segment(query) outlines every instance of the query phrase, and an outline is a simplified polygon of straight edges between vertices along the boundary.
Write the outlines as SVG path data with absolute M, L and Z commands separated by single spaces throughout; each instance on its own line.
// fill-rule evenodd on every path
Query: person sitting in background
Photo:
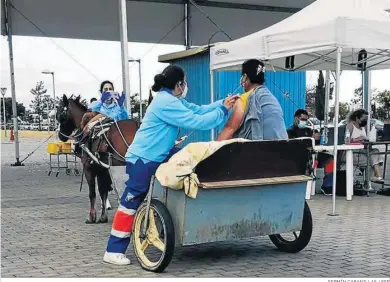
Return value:
M 314 138 L 319 144 L 320 135 L 317 129 L 313 133 L 313 130 L 308 127 L 307 128 L 307 123 L 309 116 L 308 112 L 303 109 L 299 109 L 295 112 L 294 117 L 294 123 L 287 129 L 287 133 L 290 140 L 291 139 L 305 137 L 310 137 Z
M 357 143 L 362 144 L 368 140 L 365 128 L 367 126 L 368 116 L 368 112 L 363 109 L 359 109 L 352 112 L 349 116 L 347 120 L 347 127 L 350 133 L 350 137 L 351 143 Z M 372 166 L 374 174 L 371 178 L 371 182 L 383 183 L 384 181 L 381 175 L 380 166 L 384 164 L 383 156 L 379 155 L 370 155 L 370 165 Z M 363 166 L 367 164 L 367 156 L 365 150 L 359 150 L 358 152 L 354 152 L 354 166 Z M 380 151 L 376 149 L 371 149 L 370 153 L 377 153 Z
M 294 115 L 294 124 L 288 128 L 287 132 L 290 139 L 301 138 L 303 137 L 314 138 L 317 145 L 320 141 L 320 135 L 317 130 L 313 130 L 307 127 L 307 123 L 309 116 L 308 112 L 303 109 L 298 109 Z M 326 195 L 330 194 L 332 189 L 331 184 L 333 172 L 333 155 L 322 152 L 317 153 L 317 168 L 324 168 L 324 175 L 322 188 L 322 192 Z

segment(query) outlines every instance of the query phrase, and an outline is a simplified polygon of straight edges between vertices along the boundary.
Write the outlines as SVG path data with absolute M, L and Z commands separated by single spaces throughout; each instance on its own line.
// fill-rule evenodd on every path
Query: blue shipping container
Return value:
M 200 105 L 211 103 L 210 78 L 210 61 L 209 50 L 206 46 L 186 51 L 160 56 L 159 61 L 174 64 L 180 66 L 185 70 L 189 89 L 186 99 L 190 102 Z M 277 98 L 280 103 L 283 110 L 286 127 L 288 127 L 293 123 L 294 113 L 298 108 L 305 108 L 306 88 L 306 72 L 282 72 L 266 71 L 266 85 Z M 240 79 L 241 75 L 241 71 L 218 71 L 214 73 L 214 101 L 225 98 L 230 93 L 236 90 L 239 86 Z M 187 130 L 180 130 L 180 136 L 192 134 L 185 143 L 194 142 L 211 141 L 211 131 L 197 131 L 191 132 Z M 216 129 L 216 135 L 223 127 L 223 125 Z M 235 93 L 241 93 L 244 91 L 240 88 Z

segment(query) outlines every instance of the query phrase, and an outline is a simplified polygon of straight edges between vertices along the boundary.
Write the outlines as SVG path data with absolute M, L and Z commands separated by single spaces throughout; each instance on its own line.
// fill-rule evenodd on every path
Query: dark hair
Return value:
M 368 115 L 368 112 L 364 109 L 359 109 L 354 111 L 349 115 L 348 120 L 349 121 L 357 121 L 355 120 L 359 119 L 364 115 Z
M 161 74 L 157 74 L 154 78 L 154 86 L 153 84 L 152 89 L 155 93 L 156 92 L 160 91 L 163 87 L 173 90 L 178 82 L 184 82 L 184 79 L 185 75 L 184 71 L 181 67 L 173 65 L 169 65 L 171 66 L 166 67 Z
M 97 99 L 95 98 L 91 98 L 90 101 L 90 103 L 94 103 L 92 102 L 97 101 Z
M 246 61 L 242 64 L 242 75 L 245 74 L 247 75 L 251 83 L 260 84 L 264 84 L 265 81 L 264 64 L 262 61 L 255 59 L 251 59 Z
M 300 117 L 302 115 L 307 115 L 307 116 L 309 115 L 307 111 L 303 109 L 299 109 L 295 112 L 294 117 Z
M 102 82 L 100 86 L 100 91 L 102 94 L 104 85 L 108 83 L 109 85 L 110 83 L 114 91 L 114 86 L 112 82 L 107 80 L 106 80 Z

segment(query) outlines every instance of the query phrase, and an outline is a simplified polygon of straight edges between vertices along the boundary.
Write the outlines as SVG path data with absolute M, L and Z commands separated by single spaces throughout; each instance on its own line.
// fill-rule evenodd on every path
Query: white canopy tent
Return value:
M 341 70 L 358 70 L 362 71 L 378 69 L 390 69 L 390 0 L 318 0 L 299 12 L 280 22 L 270 27 L 240 39 L 216 46 L 211 49 L 210 68 L 212 77 L 214 70 L 225 69 L 238 69 L 245 60 L 255 58 L 265 60 L 272 68 L 289 71 L 300 70 L 336 70 L 335 107 L 335 125 L 338 124 L 339 110 L 339 95 Z M 334 137 L 334 149 L 333 204 L 332 215 L 336 215 L 335 208 L 337 161 L 338 127 L 335 126 Z
M 318 0 L 317 1 L 284 20 L 263 30 L 236 40 L 216 46 L 211 51 L 211 70 L 238 67 L 248 58 L 268 59 L 274 68 L 284 70 L 335 70 L 336 50 L 339 46 L 343 48 L 341 68 L 345 70 L 357 70 L 358 53 L 362 48 L 368 52 L 367 69 L 377 69 L 390 68 L 390 39 L 390 0 Z M 286 67 L 285 57 L 294 56 L 294 66 Z

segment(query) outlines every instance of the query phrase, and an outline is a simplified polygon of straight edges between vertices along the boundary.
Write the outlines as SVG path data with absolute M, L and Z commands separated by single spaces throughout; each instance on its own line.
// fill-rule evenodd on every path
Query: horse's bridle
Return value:
M 72 132 L 71 134 L 76 130 L 78 129 L 75 125 L 69 113 L 69 104 L 68 106 L 64 106 L 62 111 L 58 115 L 58 120 L 61 126 L 61 120 L 65 120 L 68 122 L 71 120 L 75 128 Z M 79 136 L 83 135 L 83 131 L 82 131 L 78 134 L 73 136 L 71 135 L 67 135 L 63 133 L 58 129 L 59 134 L 66 138 L 70 139 L 79 137 Z M 57 117 L 57 112 L 56 114 L 56 119 Z

